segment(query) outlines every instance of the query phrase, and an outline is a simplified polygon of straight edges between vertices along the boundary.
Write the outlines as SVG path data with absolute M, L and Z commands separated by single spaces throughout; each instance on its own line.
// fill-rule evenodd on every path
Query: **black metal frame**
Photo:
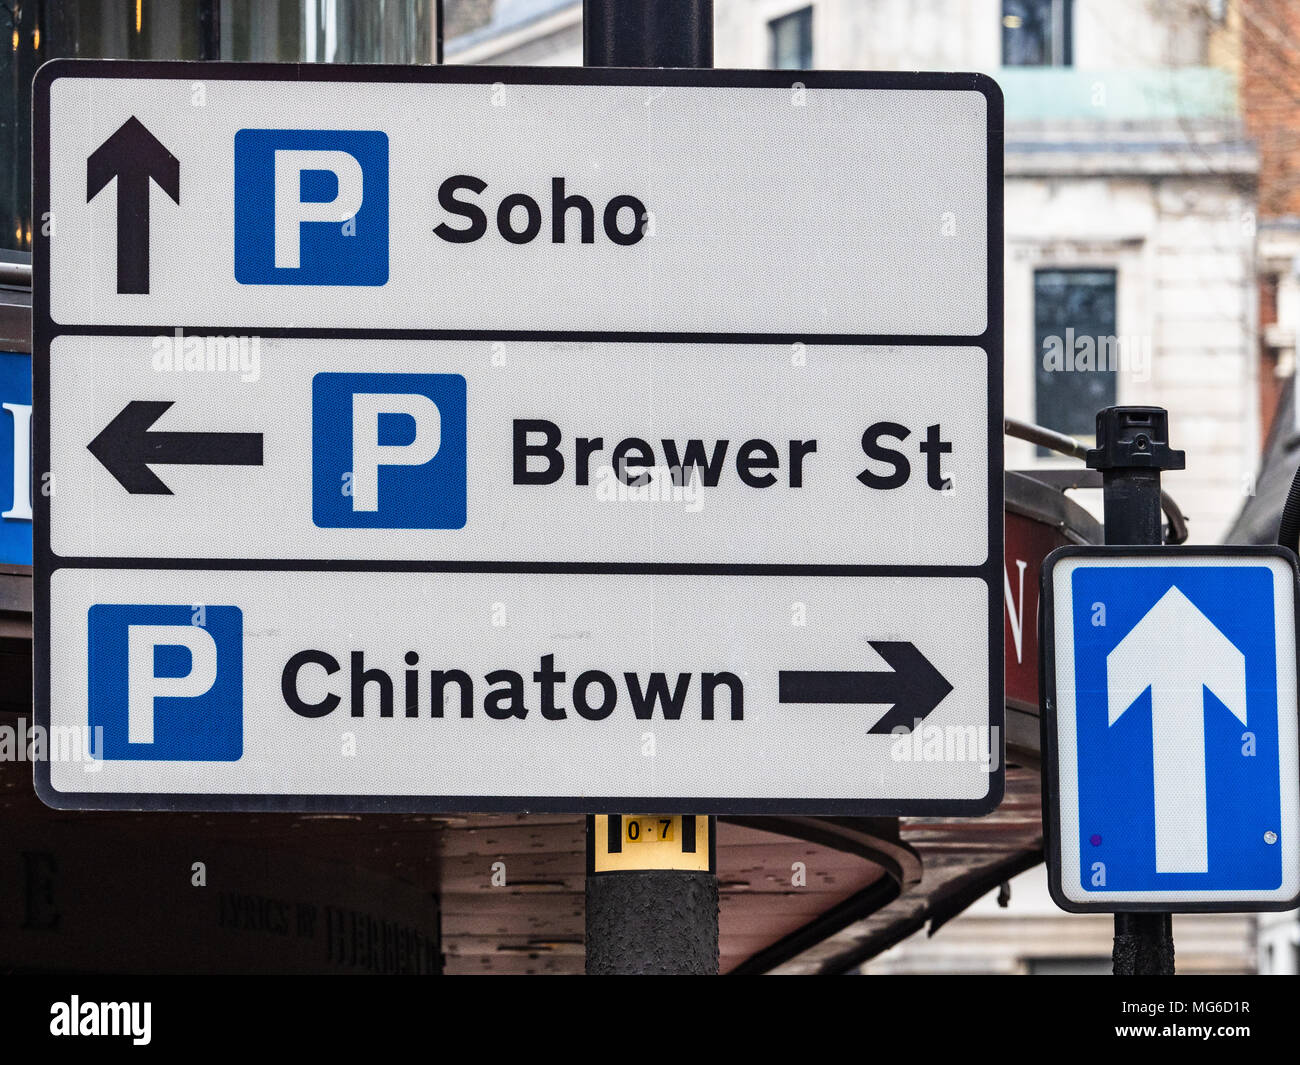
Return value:
M 1071 558 L 1149 558 L 1154 562 L 1168 562 L 1188 557 L 1280 558 L 1287 562 L 1292 572 L 1298 633 L 1300 633 L 1300 571 L 1295 554 L 1286 548 L 1271 546 L 1147 546 L 1109 545 L 1058 548 L 1047 555 L 1041 570 L 1039 629 L 1039 657 L 1041 706 L 1042 796 L 1044 840 L 1049 890 L 1055 905 L 1070 913 L 1171 913 L 1262 912 L 1291 910 L 1300 905 L 1300 893 L 1286 901 L 1253 903 L 1236 898 L 1222 901 L 1187 901 L 1119 902 L 1114 899 L 1082 902 L 1068 898 L 1062 889 L 1062 839 L 1060 834 L 1059 749 L 1057 741 L 1055 636 L 1052 576 L 1056 563 Z M 1300 647 L 1293 648 L 1300 678 Z

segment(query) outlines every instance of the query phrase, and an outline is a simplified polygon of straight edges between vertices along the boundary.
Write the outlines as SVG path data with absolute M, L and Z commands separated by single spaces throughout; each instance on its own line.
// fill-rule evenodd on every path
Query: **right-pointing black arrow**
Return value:
M 176 204 L 180 203 L 180 166 L 178 160 L 133 115 L 89 156 L 87 164 L 87 203 L 116 177 L 117 229 L 117 293 L 146 294 L 150 291 L 150 181 L 155 182 Z
M 169 495 L 174 493 L 146 464 L 225 465 L 248 465 L 259 466 L 263 464 L 263 435 L 258 433 L 210 432 L 150 432 L 151 426 L 174 404 L 170 401 L 131 401 L 88 446 L 89 450 L 118 482 L 131 494 Z
M 952 686 L 911 642 L 869 641 L 870 646 L 891 666 L 891 672 L 845 671 L 779 671 L 779 699 L 780 703 L 861 704 L 892 704 L 889 710 L 867 731 L 871 734 L 890 734 L 899 727 L 910 731 L 916 722 L 927 717 L 952 690 Z

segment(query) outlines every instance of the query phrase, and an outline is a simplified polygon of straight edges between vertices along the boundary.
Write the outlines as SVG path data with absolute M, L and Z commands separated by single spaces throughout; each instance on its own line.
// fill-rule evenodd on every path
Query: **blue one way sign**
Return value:
M 1043 626 L 1045 815 L 1051 890 L 1057 904 L 1070 911 L 1230 911 L 1290 908 L 1300 894 L 1300 770 L 1297 753 L 1296 558 L 1281 548 L 1116 548 L 1062 548 L 1044 566 Z

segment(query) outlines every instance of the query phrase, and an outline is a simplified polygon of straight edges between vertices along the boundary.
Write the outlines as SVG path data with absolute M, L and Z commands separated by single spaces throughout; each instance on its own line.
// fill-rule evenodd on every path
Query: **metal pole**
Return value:
M 584 65 L 596 67 L 669 67 L 706 68 L 713 66 L 713 0 L 656 0 L 652 4 L 641 0 L 584 0 L 583 25 Z
M 214 61 L 221 59 L 221 21 L 220 0 L 201 0 L 198 9 L 199 60 Z
M 702 816 L 646 816 L 609 814 L 587 817 L 586 935 L 585 946 L 587 975 L 642 975 L 671 974 L 716 975 L 718 971 L 718 888 L 716 875 L 715 818 Z
M 1185 466 L 1185 453 L 1169 449 L 1168 413 L 1160 407 L 1109 407 L 1097 413 L 1096 428 L 1097 447 L 1087 453 L 1086 465 L 1103 473 L 1104 535 L 1106 545 L 1162 545 L 1161 470 L 1182 470 Z M 1129 912 L 1114 914 L 1113 971 L 1114 975 L 1173 975 L 1175 968 L 1171 913 Z
M 586 880 L 586 972 L 590 975 L 639 974 L 718 974 L 718 884 L 715 870 L 649 869 L 595 873 L 590 863 Z M 713 0 L 584 0 L 584 65 L 602 67 L 712 67 L 713 58 Z M 588 856 L 599 842 L 607 848 L 609 841 L 592 840 L 596 818 L 588 818 Z M 704 817 L 710 849 L 715 838 L 716 820 Z M 603 827 L 617 818 L 599 819 Z

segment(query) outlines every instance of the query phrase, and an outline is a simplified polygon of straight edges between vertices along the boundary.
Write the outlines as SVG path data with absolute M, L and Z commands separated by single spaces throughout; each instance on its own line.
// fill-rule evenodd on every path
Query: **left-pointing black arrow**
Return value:
M 88 446 L 88 450 L 130 494 L 174 494 L 146 464 L 223 465 L 246 465 L 259 466 L 263 464 L 263 435 L 258 433 L 206 432 L 150 432 L 150 427 L 173 405 L 172 401 L 131 401 Z
M 867 731 L 872 734 L 890 734 L 897 728 L 912 729 L 916 723 L 930 714 L 952 689 L 952 685 L 911 642 L 869 641 L 871 647 L 876 650 L 891 668 L 890 672 L 844 671 L 779 671 L 779 699 L 780 703 L 863 704 L 892 704 L 888 712 Z
M 89 157 L 87 165 L 87 203 L 116 177 L 117 224 L 117 293 L 146 294 L 150 291 L 150 235 L 149 184 L 152 179 L 176 204 L 180 203 L 180 169 L 178 160 L 133 115 Z

